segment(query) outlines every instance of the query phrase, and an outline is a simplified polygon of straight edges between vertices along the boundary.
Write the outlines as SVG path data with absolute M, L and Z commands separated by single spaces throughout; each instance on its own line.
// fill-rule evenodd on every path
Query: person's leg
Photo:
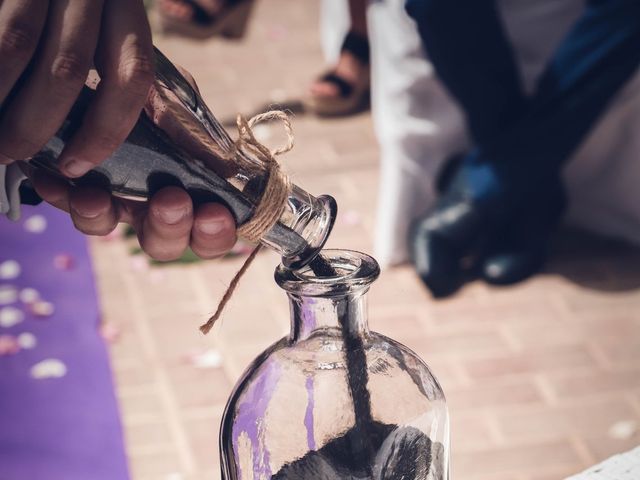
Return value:
M 551 59 L 528 106 L 526 113 L 501 131 L 494 141 L 479 146 L 466 160 L 450 190 L 435 209 L 415 227 L 413 239 L 414 262 L 426 284 L 445 294 L 456 287 L 451 280 L 458 272 L 459 258 L 467 253 L 481 238 L 496 234 L 512 224 L 527 222 L 527 209 L 533 208 L 558 175 L 562 166 L 603 112 L 611 99 L 640 64 L 640 3 L 636 0 L 591 0 L 587 5 L 583 14 Z M 549 229 L 544 234 L 536 233 L 541 240 L 550 233 Z M 549 215 L 558 214 L 550 208 Z
M 348 0 L 349 29 L 341 39 L 340 50 L 336 63 L 329 71 L 318 78 L 310 85 L 308 97 L 305 102 L 305 107 L 311 111 L 320 115 L 346 115 L 359 112 L 368 105 L 369 87 L 369 48 L 366 15 L 367 0 Z M 322 23 L 333 23 L 334 20 L 338 22 L 343 19 L 333 19 L 324 17 Z M 336 29 L 330 25 L 329 28 Z
M 489 282 L 502 284 L 513 283 L 534 273 L 544 264 L 550 234 L 558 223 L 565 204 L 559 171 L 604 111 L 610 100 L 640 64 L 640 12 L 630 3 L 593 1 L 553 56 L 540 80 L 527 115 L 495 145 L 495 151 L 477 159 L 481 164 L 491 160 L 503 165 L 503 174 L 512 185 L 511 189 L 528 195 L 530 199 L 523 218 L 502 230 L 483 263 L 483 275 Z M 637 22 L 626 22 L 625 15 Z
M 156 7 L 158 26 L 165 34 L 175 34 L 189 38 L 204 39 L 216 36 L 222 36 L 229 39 L 238 39 L 244 36 L 254 2 L 253 0 L 156 0 Z
M 351 31 L 363 37 L 367 37 L 368 35 L 366 12 L 369 0 L 349 0 L 349 9 L 351 21 Z
M 526 109 L 526 101 L 514 56 L 498 13 L 495 0 L 406 0 L 406 11 L 415 19 L 427 54 L 442 82 L 464 110 L 471 135 L 476 145 L 488 145 L 497 140 L 505 127 L 521 116 Z M 469 246 L 468 233 L 485 224 L 485 217 L 457 200 L 450 201 L 451 193 L 445 193 L 430 213 L 413 223 L 409 235 L 409 243 L 412 260 L 418 273 L 435 296 L 445 296 L 454 291 L 462 280 L 459 257 L 465 254 Z M 489 175 L 477 166 L 465 182 L 455 182 L 447 187 L 464 200 L 470 195 L 495 197 L 500 188 L 489 170 Z
M 377 204 L 374 253 L 382 268 L 407 261 L 409 256 L 407 238 L 410 223 L 432 207 L 436 198 L 432 180 L 445 159 L 467 147 L 468 141 L 462 114 L 436 77 L 432 66 L 425 56 L 421 40 L 414 23 L 404 10 L 404 0 L 378 0 L 369 5 L 368 16 L 372 66 L 372 112 L 376 138 L 380 147 L 380 177 Z
M 506 126 L 522 115 L 526 102 L 517 66 L 494 0 L 406 0 L 407 12 L 415 19 L 427 54 L 442 82 L 461 105 L 466 114 L 472 137 L 477 144 L 482 145 L 495 140 Z
M 554 54 L 543 74 L 525 115 L 510 127 L 505 129 L 499 139 L 486 147 L 479 149 L 475 157 L 478 164 L 490 162 L 520 191 L 527 191 L 533 180 L 557 173 L 600 117 L 613 97 L 640 66 L 640 2 L 636 0 L 590 0 L 583 14 Z

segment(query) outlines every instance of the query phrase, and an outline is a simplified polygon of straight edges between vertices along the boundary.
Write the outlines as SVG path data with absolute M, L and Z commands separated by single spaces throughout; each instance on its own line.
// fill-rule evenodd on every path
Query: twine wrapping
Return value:
M 271 111 L 255 116 L 248 121 L 239 114 L 237 118 L 239 137 L 236 143 L 238 150 L 253 154 L 262 164 L 266 171 L 267 180 L 266 186 L 251 218 L 237 229 L 239 236 L 253 243 L 258 243 L 261 239 L 276 223 L 284 211 L 291 187 L 290 181 L 284 173 L 275 157 L 291 150 L 294 145 L 294 138 L 290 121 L 288 115 L 281 111 Z M 281 120 L 287 135 L 287 144 L 281 148 L 271 151 L 257 140 L 253 134 L 252 127 L 262 121 Z M 262 246 L 259 244 L 248 257 L 238 272 L 234 276 L 219 303 L 215 313 L 207 322 L 200 327 L 201 332 L 206 334 L 210 331 L 222 314 L 226 306 L 233 295 L 240 281 L 256 257 Z
M 238 114 L 237 123 L 239 138 L 236 145 L 239 150 L 247 150 L 253 153 L 266 169 L 267 183 L 260 200 L 256 207 L 251 219 L 239 227 L 237 231 L 239 236 L 253 243 L 258 243 L 264 234 L 268 232 L 278 220 L 284 211 L 290 190 L 290 183 L 288 178 L 282 171 L 278 162 L 275 157 L 291 150 L 295 144 L 291 125 L 287 113 L 280 111 L 270 111 L 252 118 L 248 121 Z M 262 121 L 281 120 L 287 135 L 287 144 L 281 148 L 271 151 L 257 140 L 253 134 L 252 127 Z
M 237 232 L 238 236 L 252 243 L 259 243 L 262 238 L 276 223 L 284 211 L 291 187 L 290 181 L 284 173 L 275 157 L 291 150 L 294 145 L 294 137 L 289 117 L 285 112 L 275 110 L 254 116 L 248 121 L 240 115 L 237 116 L 238 139 L 235 144 L 236 150 L 231 152 L 223 151 L 218 143 L 175 103 L 177 99 L 170 98 L 171 93 L 165 90 L 161 84 L 154 89 L 164 105 L 194 139 L 201 143 L 223 160 L 236 163 L 239 168 L 247 166 L 238 155 L 239 150 L 250 154 L 259 162 L 258 168 L 263 168 L 266 176 L 266 186 L 250 219 L 238 227 Z M 287 136 L 287 144 L 275 150 L 271 151 L 256 139 L 252 129 L 259 122 L 281 120 Z M 205 335 L 209 332 L 221 315 L 243 276 L 254 260 L 261 248 L 259 244 L 252 252 L 231 281 L 219 303 L 215 313 L 200 329 Z

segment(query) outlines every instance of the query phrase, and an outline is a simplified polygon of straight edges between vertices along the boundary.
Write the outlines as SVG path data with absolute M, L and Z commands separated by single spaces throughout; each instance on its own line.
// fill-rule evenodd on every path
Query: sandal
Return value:
M 255 0 L 225 0 L 219 12 L 212 14 L 194 0 L 179 0 L 192 9 L 193 13 L 190 19 L 179 18 L 171 14 L 159 4 L 157 8 L 158 24 L 162 34 L 173 34 L 196 39 L 206 39 L 216 36 L 220 36 L 230 39 L 240 39 L 245 35 L 246 29 Z
M 343 116 L 359 112 L 367 108 L 369 103 L 370 72 L 369 67 L 369 44 L 367 38 L 349 31 L 341 48 L 341 53 L 347 52 L 366 68 L 366 72 L 358 77 L 355 82 L 346 79 L 337 73 L 335 68 L 319 78 L 318 83 L 324 82 L 334 85 L 337 91 L 337 95 L 328 96 L 310 94 L 305 101 L 305 108 L 321 116 Z

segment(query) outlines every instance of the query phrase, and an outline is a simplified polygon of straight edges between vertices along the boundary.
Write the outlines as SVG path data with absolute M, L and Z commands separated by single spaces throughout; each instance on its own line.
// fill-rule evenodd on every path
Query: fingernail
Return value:
M 93 164 L 87 161 L 79 159 L 71 159 L 66 162 L 62 167 L 64 173 L 71 177 L 78 177 L 83 175 L 90 170 L 93 166 Z
M 222 232 L 226 227 L 226 222 L 223 220 L 212 220 L 208 221 L 199 223 L 198 228 L 200 231 L 208 235 L 216 235 Z
M 102 212 L 98 211 L 90 211 L 79 209 L 76 207 L 72 207 L 73 212 L 78 216 L 83 218 L 86 219 L 91 220 L 95 219 L 100 216 Z
M 187 216 L 189 209 L 182 208 L 174 209 L 170 209 L 164 208 L 158 210 L 158 213 L 163 222 L 170 225 L 177 224 Z
M 0 164 L 9 164 L 13 162 L 14 161 L 10 158 L 0 153 Z

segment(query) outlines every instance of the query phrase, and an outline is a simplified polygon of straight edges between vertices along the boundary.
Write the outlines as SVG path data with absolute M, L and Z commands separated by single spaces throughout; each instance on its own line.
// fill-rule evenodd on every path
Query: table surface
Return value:
M 592 467 L 580 474 L 571 477 L 566 480 L 636 480 L 640 479 L 640 446 L 631 451 L 614 456 L 599 464 Z

